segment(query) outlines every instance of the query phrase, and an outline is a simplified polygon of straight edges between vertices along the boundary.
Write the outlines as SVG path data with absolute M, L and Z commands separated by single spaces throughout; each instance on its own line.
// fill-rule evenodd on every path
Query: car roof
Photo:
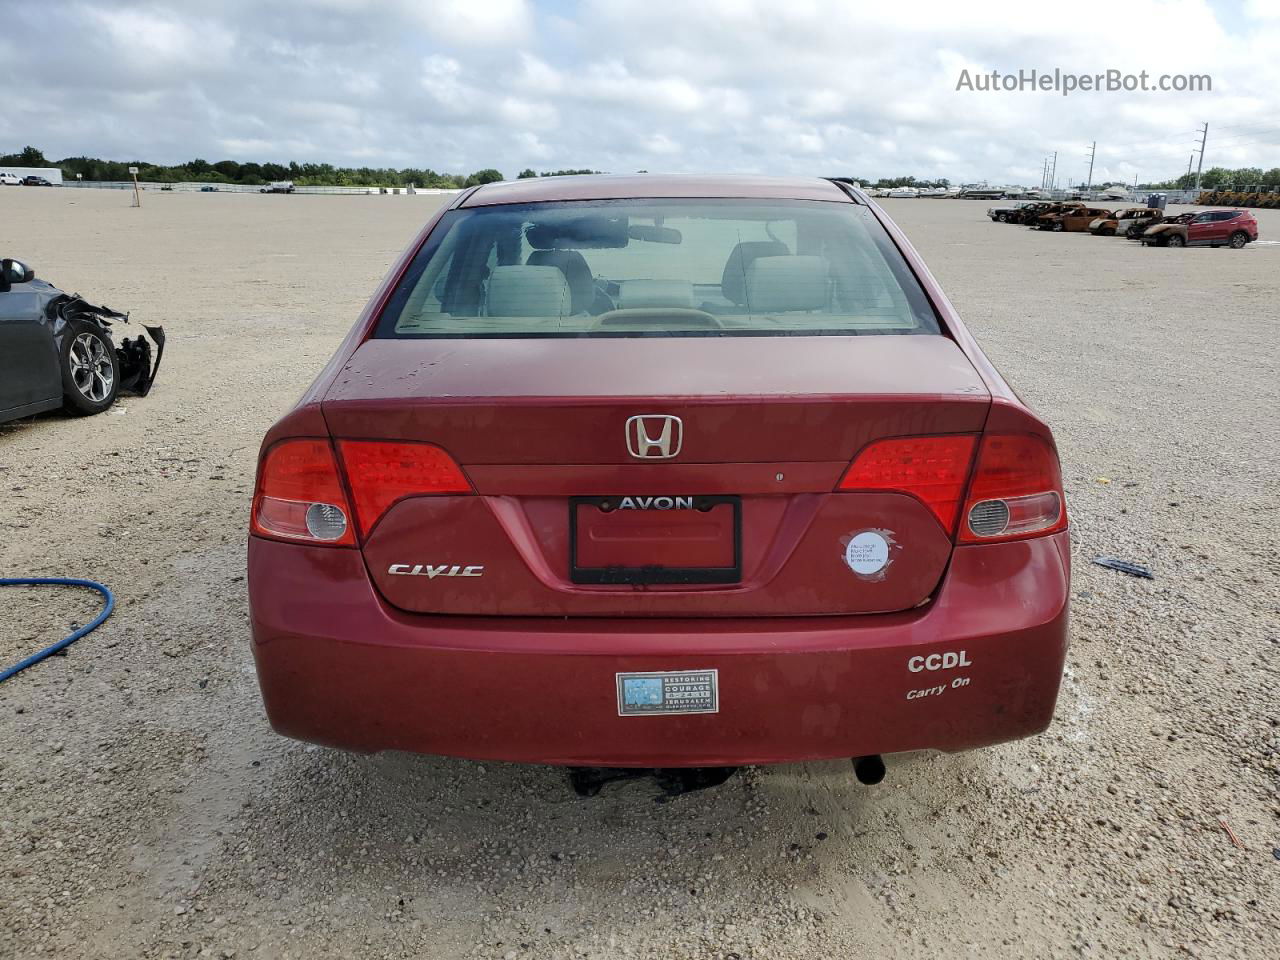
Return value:
M 728 175 L 597 175 L 541 177 L 484 185 L 466 197 L 460 206 L 464 207 L 553 201 L 652 198 L 728 198 L 809 200 L 852 202 L 850 196 L 837 184 L 821 178 L 792 178 Z

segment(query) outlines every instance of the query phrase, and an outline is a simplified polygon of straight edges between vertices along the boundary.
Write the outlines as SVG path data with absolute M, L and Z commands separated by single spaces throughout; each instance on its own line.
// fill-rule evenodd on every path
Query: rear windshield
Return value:
M 919 285 L 881 225 L 866 207 L 857 204 L 814 201 L 666 199 L 497 205 L 449 211 L 433 231 L 387 303 L 375 337 L 412 338 L 917 334 L 939 334 L 938 320 Z

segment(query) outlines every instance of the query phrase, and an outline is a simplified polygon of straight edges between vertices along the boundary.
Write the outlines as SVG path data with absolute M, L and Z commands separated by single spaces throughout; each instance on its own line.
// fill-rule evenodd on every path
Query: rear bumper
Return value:
M 250 539 L 249 578 L 254 656 L 266 710 L 275 730 L 294 738 L 361 751 L 392 749 L 482 759 L 603 766 L 710 766 L 784 762 L 927 749 L 959 751 L 1024 737 L 1044 730 L 1053 715 L 1067 644 L 1070 539 L 1066 533 L 1031 541 L 958 548 L 933 602 L 909 613 L 849 617 L 649 620 L 448 617 L 404 614 L 386 605 L 372 587 L 359 552 Z M 615 681 L 616 672 L 712 669 L 719 671 L 719 713 L 619 717 Z M 961 653 L 968 665 L 946 668 L 930 654 Z

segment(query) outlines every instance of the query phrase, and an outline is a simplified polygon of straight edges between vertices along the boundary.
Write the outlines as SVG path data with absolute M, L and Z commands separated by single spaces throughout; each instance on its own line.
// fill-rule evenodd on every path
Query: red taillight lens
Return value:
M 870 444 L 856 457 L 838 486 L 839 491 L 877 490 L 907 493 L 922 501 L 933 513 L 950 536 L 954 532 L 957 513 L 969 474 L 976 438 L 970 434 L 886 439 Z
M 387 510 L 397 501 L 409 496 L 472 493 L 472 487 L 456 462 L 441 448 L 428 443 L 348 440 L 339 440 L 338 446 L 352 494 L 361 535 L 367 535 Z
M 958 536 L 959 542 L 990 542 L 1051 533 L 1067 528 L 1067 522 L 1059 462 L 1055 451 L 1045 439 L 1031 434 L 992 434 L 983 437 Z
M 284 440 L 269 448 L 261 461 L 251 516 L 251 532 L 257 535 L 286 540 L 338 546 L 350 546 L 355 544 L 354 532 L 348 519 L 350 511 L 329 440 L 307 438 Z

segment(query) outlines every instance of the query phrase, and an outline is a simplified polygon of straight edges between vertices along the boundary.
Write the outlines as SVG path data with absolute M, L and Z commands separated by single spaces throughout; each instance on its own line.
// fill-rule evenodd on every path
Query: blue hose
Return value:
M 92 580 L 68 578 L 0 578 L 0 586 L 34 586 L 55 585 L 76 586 L 92 589 L 101 594 L 105 600 L 104 607 L 94 620 L 65 638 L 28 657 L 16 664 L 0 672 L 0 682 L 3 682 L 21 671 L 60 651 L 94 630 L 108 618 L 114 609 L 114 597 L 109 588 L 102 584 Z

